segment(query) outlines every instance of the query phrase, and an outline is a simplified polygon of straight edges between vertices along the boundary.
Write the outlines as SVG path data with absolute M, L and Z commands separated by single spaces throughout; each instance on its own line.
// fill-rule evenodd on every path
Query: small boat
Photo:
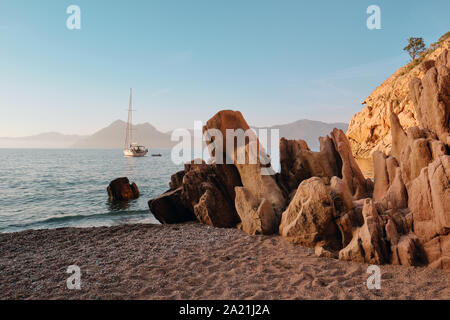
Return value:
M 160 157 L 163 155 L 161 154 L 153 154 L 150 156 L 155 157 Z
M 146 147 L 133 142 L 132 143 L 133 138 L 132 135 L 133 131 L 132 124 L 132 89 L 130 89 L 130 97 L 129 104 L 128 119 L 126 128 L 126 132 L 125 145 L 123 151 L 125 157 L 144 157 L 148 153 L 148 149 Z

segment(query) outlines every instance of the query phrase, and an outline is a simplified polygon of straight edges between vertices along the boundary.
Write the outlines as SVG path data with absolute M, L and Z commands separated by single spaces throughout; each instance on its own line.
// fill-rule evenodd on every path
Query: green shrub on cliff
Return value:
M 403 50 L 408 52 L 411 57 L 412 61 L 414 61 L 420 54 L 424 52 L 426 48 L 423 38 L 415 37 L 410 37 L 408 41 L 410 42 L 408 44 Z
M 412 37 L 408 39 L 409 43 L 403 50 L 408 51 L 412 59 L 405 69 L 401 74 L 402 75 L 406 74 L 424 61 L 426 57 L 432 53 L 438 48 L 440 47 L 442 43 L 450 37 L 450 31 L 440 37 L 438 41 L 431 44 L 429 48 L 425 48 L 425 43 L 423 42 L 423 38 L 416 38 Z

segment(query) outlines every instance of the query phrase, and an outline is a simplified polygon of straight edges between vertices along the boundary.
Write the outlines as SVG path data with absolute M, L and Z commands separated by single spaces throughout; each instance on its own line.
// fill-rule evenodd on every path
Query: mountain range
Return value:
M 76 135 L 67 135 L 55 132 L 49 132 L 43 133 L 37 135 L 21 137 L 0 137 L 0 148 L 68 148 L 74 144 L 78 141 L 87 137 L 88 136 Z
M 74 148 L 123 148 L 125 139 L 126 122 L 118 119 L 107 127 L 102 129 L 87 137 L 78 141 L 71 146 Z M 148 123 L 138 124 L 133 126 L 133 135 L 135 142 L 153 148 L 164 148 L 172 146 L 174 144 L 170 139 L 170 134 L 158 131 L 154 126 L 147 122 Z
M 125 137 L 125 133 L 126 121 L 118 120 L 89 136 L 73 135 L 66 135 L 53 132 L 40 134 L 33 136 L 14 138 L 0 137 L 0 148 L 91 148 L 106 149 L 123 148 Z M 285 137 L 289 139 L 302 139 L 306 141 L 311 149 L 319 149 L 318 137 L 328 135 L 335 127 L 347 131 L 348 124 L 344 123 L 327 123 L 303 119 L 287 124 L 268 127 L 266 129 L 276 129 L 280 130 L 280 138 Z M 134 136 L 137 142 L 151 148 L 167 148 L 172 146 L 177 142 L 172 142 L 170 138 L 171 132 L 162 132 L 157 130 L 154 126 L 148 123 L 134 125 Z M 259 130 L 262 127 L 252 127 Z

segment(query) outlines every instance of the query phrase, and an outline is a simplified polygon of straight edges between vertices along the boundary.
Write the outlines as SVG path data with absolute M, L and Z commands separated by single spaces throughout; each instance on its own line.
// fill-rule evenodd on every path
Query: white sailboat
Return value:
M 132 122 L 132 111 L 133 113 L 132 104 L 132 90 L 130 87 L 130 97 L 129 104 L 128 119 L 126 128 L 126 132 L 125 145 L 123 151 L 125 157 L 143 157 L 148 153 L 148 149 L 146 147 L 133 142 L 133 136 L 132 131 L 133 133 Z

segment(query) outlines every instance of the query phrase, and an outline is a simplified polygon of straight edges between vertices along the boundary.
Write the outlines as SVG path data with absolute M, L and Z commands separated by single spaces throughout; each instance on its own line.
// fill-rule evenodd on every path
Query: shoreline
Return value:
M 209 300 L 226 299 L 427 299 L 450 299 L 450 274 L 444 271 L 421 267 L 410 267 L 391 265 L 381 265 L 381 290 L 369 290 L 366 285 L 368 265 L 315 256 L 313 249 L 292 244 L 278 236 L 250 236 L 236 229 L 222 229 L 196 223 L 175 224 L 177 225 L 131 224 L 108 227 L 68 228 L 33 230 L 0 234 L 0 299 L 205 299 Z M 67 290 L 66 281 L 71 275 L 66 272 L 69 265 L 79 265 L 81 273 L 81 290 Z

